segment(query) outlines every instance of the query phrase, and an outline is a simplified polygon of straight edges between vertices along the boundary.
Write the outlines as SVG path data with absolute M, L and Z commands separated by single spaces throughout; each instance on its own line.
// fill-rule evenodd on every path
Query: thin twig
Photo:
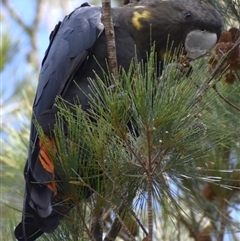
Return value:
M 191 224 L 190 224 L 184 219 L 180 213 L 178 215 L 180 216 L 178 217 L 181 223 L 182 222 L 184 225 L 188 230 L 192 238 L 193 237 L 196 241 L 198 237 L 198 231 L 194 230 Z
M 44 1 L 36 1 L 37 5 L 36 7 L 36 11 L 35 18 L 34 18 L 32 26 L 27 25 L 17 13 L 14 9 L 9 3 L 9 0 L 4 0 L 3 3 L 10 15 L 19 25 L 24 31 L 30 39 L 32 50 L 33 51 L 29 52 L 29 56 L 28 60 L 33 66 L 36 72 L 38 72 L 39 68 L 38 50 L 37 43 L 37 33 L 41 19 L 42 12 L 43 6 Z
M 220 70 L 225 69 L 227 69 L 228 66 L 226 61 L 224 60 L 222 60 L 219 64 L 214 70 L 209 79 L 206 83 L 203 83 L 197 91 L 195 95 L 194 101 L 191 103 L 190 108 L 191 108 L 199 104 L 200 103 L 205 92 L 216 85 L 216 84 L 219 80 L 220 79 L 216 78 L 218 75 Z M 238 39 L 233 46 L 228 52 L 226 55 L 230 54 L 237 48 L 240 43 L 240 38 L 238 38 Z
M 37 30 L 38 30 L 41 19 L 42 12 L 43 8 L 43 2 L 45 1 L 37 1 L 36 12 L 35 19 L 34 17 L 33 25 L 30 32 L 29 33 L 31 43 L 32 47 L 32 51 L 31 55 L 30 60 L 32 63 L 36 71 L 37 72 L 38 72 L 39 66 L 38 52 L 37 41 L 38 43 L 37 34 Z
M 153 215 L 152 198 L 152 191 L 153 175 L 153 171 L 151 157 L 151 148 L 152 150 L 151 143 L 151 138 L 150 134 L 151 132 L 150 128 L 148 128 L 147 135 L 148 154 L 148 165 L 147 170 L 148 168 L 147 179 L 147 204 L 148 222 L 148 241 L 152 241 L 153 239 Z
M 235 105 L 224 97 L 221 93 L 217 90 L 216 85 L 213 87 L 214 90 L 222 100 L 235 109 L 239 111 L 240 111 L 240 107 L 239 107 Z
M 96 241 L 94 237 L 93 237 L 91 232 L 88 227 L 85 221 L 85 219 L 83 215 L 82 216 L 82 212 L 79 206 L 79 204 L 77 201 L 76 205 L 78 212 L 80 218 L 83 224 L 85 232 L 86 232 L 91 241 Z
M 109 200 L 103 197 L 100 193 L 95 190 L 89 185 L 80 177 L 78 178 L 80 182 L 80 183 L 88 188 L 94 193 L 98 196 L 106 201 L 112 209 L 114 211 L 115 211 L 116 218 L 117 218 L 119 223 L 125 228 L 126 228 L 126 231 L 129 236 L 132 237 L 131 233 L 130 232 L 122 220 L 118 213 L 118 209 L 117 208 L 111 201 L 112 200 Z M 135 239 L 133 236 L 133 241 L 135 241 Z M 104 241 L 106 241 L 105 238 Z M 74 170 L 73 171 L 76 173 Z M 121 204 L 120 207 L 121 209 Z M 87 229 L 88 231 L 88 228 Z
M 10 15 L 22 28 L 25 32 L 29 35 L 31 31 L 31 28 L 24 23 L 22 19 L 15 11 L 10 5 L 9 2 L 9 0 L 3 0 L 3 3 L 6 8 L 8 11 Z

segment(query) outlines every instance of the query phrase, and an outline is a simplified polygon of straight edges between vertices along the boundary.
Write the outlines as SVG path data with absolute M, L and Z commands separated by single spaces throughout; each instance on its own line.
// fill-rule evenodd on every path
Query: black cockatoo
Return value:
M 39 123 L 46 135 L 49 135 L 55 123 L 55 117 L 58 110 L 55 105 L 56 97 L 60 96 L 71 104 L 77 96 L 84 111 L 90 108 L 87 96 L 90 92 L 88 77 L 95 79 L 95 72 L 102 79 L 104 69 L 107 73 L 106 60 L 108 56 L 107 51 L 106 38 L 102 21 L 102 8 L 84 3 L 58 23 L 50 36 L 50 43 L 43 60 L 39 77 L 39 82 L 33 106 L 33 118 L 31 126 L 29 151 L 24 173 L 26 185 L 22 220 L 15 230 L 15 235 L 18 241 L 31 241 L 36 239 L 45 232 L 50 233 L 56 229 L 62 216 L 60 207 L 55 203 L 60 202 L 57 198 L 57 189 L 54 183 L 54 165 L 44 147 L 34 124 L 34 119 Z M 141 0 L 140 2 L 112 9 L 112 16 L 114 26 L 118 66 L 128 71 L 132 58 L 136 57 L 140 61 L 145 61 L 151 47 L 151 41 L 155 43 L 155 49 L 159 61 L 162 60 L 168 43 L 174 48 L 184 46 L 187 58 L 194 59 L 202 56 L 215 45 L 220 36 L 222 28 L 222 21 L 218 12 L 211 6 L 203 2 L 195 0 Z

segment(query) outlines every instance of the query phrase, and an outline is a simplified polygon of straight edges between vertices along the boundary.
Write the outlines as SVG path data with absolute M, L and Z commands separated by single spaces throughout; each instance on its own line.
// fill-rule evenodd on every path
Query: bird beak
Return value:
M 209 53 L 210 50 L 214 47 L 217 42 L 217 34 L 205 31 L 197 30 L 193 30 L 195 31 L 191 31 L 187 36 L 185 42 L 185 49 L 187 53 L 186 56 L 188 59 L 193 60 L 201 57 Z

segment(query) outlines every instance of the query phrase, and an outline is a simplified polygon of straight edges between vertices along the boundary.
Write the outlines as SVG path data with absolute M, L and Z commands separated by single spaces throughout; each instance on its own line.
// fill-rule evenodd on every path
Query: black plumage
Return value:
M 95 79 L 95 71 L 99 77 L 103 77 L 102 69 L 106 71 L 107 47 L 102 18 L 101 7 L 90 6 L 86 2 L 57 24 L 50 36 L 50 43 L 43 60 L 39 78 L 39 82 L 33 106 L 33 114 L 32 118 L 37 120 L 46 134 L 50 137 L 55 121 L 55 115 L 58 111 L 54 104 L 57 96 L 61 96 L 72 103 L 77 96 L 84 111 L 90 107 L 86 94 L 90 93 L 88 77 Z M 212 33 L 218 40 L 222 27 L 222 22 L 219 13 L 211 6 L 199 1 L 181 0 L 177 1 L 143 0 L 135 4 L 129 4 L 123 7 L 112 9 L 112 13 L 115 33 L 118 66 L 128 71 L 132 58 L 136 56 L 138 60 L 146 61 L 147 55 L 150 51 L 151 43 L 155 42 L 155 47 L 159 60 L 162 60 L 167 44 L 173 43 L 173 48 L 183 45 L 189 33 L 197 30 Z M 29 151 L 24 173 L 26 187 L 22 222 L 15 228 L 15 235 L 18 240 L 27 241 L 35 240 L 44 232 L 51 233 L 57 228 L 63 212 L 60 206 L 52 204 L 59 202 L 55 190 L 46 184 L 52 182 L 54 174 L 43 166 L 41 159 L 41 153 L 43 149 L 33 120 L 31 126 Z M 78 88 L 73 80 L 77 82 Z

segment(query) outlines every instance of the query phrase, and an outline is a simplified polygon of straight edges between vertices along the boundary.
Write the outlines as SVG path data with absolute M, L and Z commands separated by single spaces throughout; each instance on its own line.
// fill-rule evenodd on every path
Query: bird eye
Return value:
M 192 13 L 190 12 L 185 12 L 184 14 L 184 18 L 187 20 L 191 18 L 192 17 Z

